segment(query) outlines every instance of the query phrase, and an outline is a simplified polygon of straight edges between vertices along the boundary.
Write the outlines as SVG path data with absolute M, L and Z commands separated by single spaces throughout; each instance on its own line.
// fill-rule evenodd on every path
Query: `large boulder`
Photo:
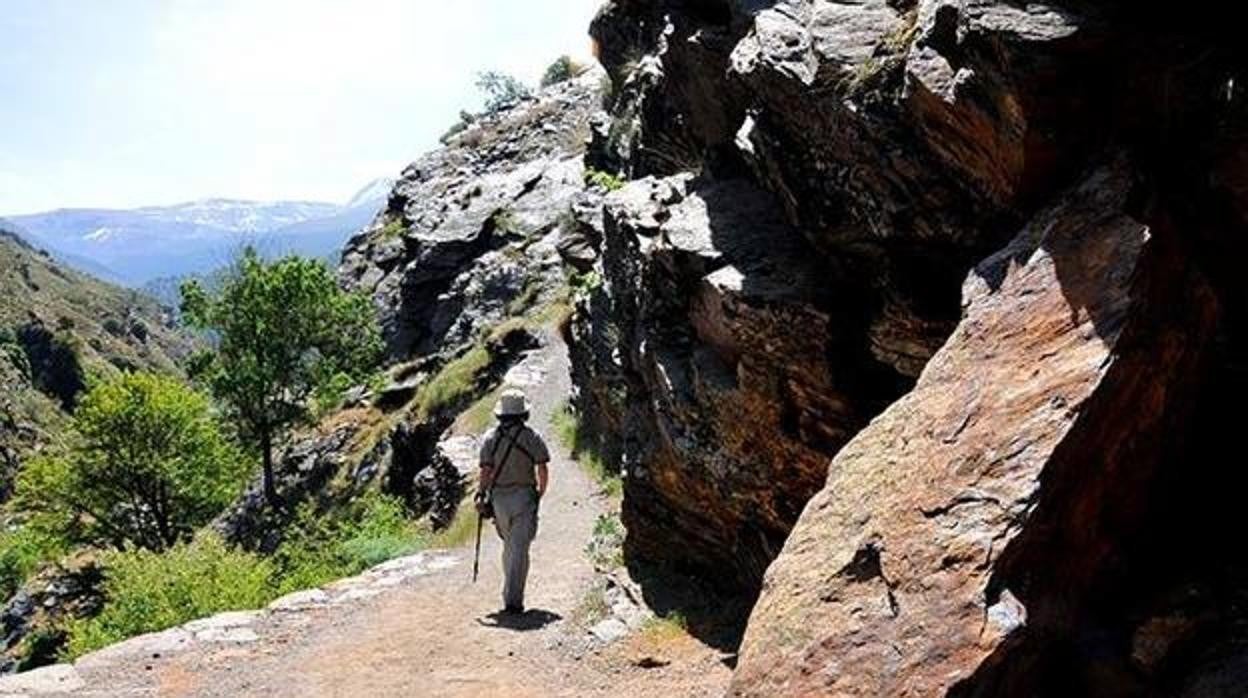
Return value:
M 1167 438 L 1188 414 L 1200 360 L 1215 321 L 1216 307 L 1208 287 L 1126 210 L 1131 182 L 1120 166 L 1099 172 L 1030 223 L 1012 244 L 974 269 L 964 288 L 965 315 L 956 332 L 928 364 L 914 390 L 883 413 L 836 456 L 824 490 L 812 500 L 775 563 L 750 621 L 733 695 L 945 695 L 1009 643 L 1077 632 L 1081 609 L 1106 576 L 1133 525 L 1138 523 Z M 1075 695 L 1102 694 L 1088 686 L 1070 678 Z

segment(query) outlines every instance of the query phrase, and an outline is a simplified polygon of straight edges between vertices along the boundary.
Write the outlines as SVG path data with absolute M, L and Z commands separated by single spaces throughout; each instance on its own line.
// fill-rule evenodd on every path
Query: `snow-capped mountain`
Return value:
M 140 286 L 152 279 L 207 272 L 227 264 L 244 245 L 254 245 L 269 254 L 295 253 L 324 258 L 336 254 L 350 235 L 367 224 L 385 202 L 390 180 L 379 179 L 367 184 L 344 205 L 320 202 L 294 201 L 262 202 L 225 199 L 207 199 L 169 206 L 155 206 L 132 209 L 61 209 L 44 213 L 8 217 L 34 243 L 44 247 L 68 264 L 98 275 L 106 268 L 112 277 L 132 286 Z

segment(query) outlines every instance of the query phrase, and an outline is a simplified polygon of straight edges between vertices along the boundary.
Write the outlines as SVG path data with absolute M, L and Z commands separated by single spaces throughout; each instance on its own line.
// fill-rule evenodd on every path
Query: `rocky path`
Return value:
M 0 697 L 19 695 L 115 696 L 300 696 L 706 696 L 722 694 L 730 672 L 715 651 L 684 635 L 660 637 L 642 630 L 604 647 L 589 637 L 575 617 L 600 580 L 584 552 L 595 521 L 608 505 L 582 470 L 552 443 L 552 488 L 543 504 L 530 581 L 529 613 L 517 621 L 495 616 L 501 587 L 498 538 L 489 530 L 483 538 L 481 578 L 471 582 L 472 550 L 431 551 L 387 563 L 356 578 L 282 599 L 263 611 L 226 614 L 153 635 L 136 638 L 81 659 L 75 664 L 50 667 L 0 681 Z M 534 405 L 534 426 L 547 433 L 551 413 L 568 393 L 566 353 L 558 343 L 525 364 L 510 378 L 527 382 Z

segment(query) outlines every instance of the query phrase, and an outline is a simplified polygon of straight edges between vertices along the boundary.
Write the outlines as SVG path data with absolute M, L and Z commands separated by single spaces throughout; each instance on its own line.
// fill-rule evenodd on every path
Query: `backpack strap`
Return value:
M 501 461 L 494 459 L 502 440 L 501 434 L 491 453 L 491 460 L 495 470 L 492 480 L 490 490 L 491 495 L 499 480 L 508 458 L 514 447 L 518 446 L 519 435 L 523 430 L 523 425 L 511 431 L 509 443 Z M 532 458 L 524 448 L 520 447 L 522 452 L 532 460 Z

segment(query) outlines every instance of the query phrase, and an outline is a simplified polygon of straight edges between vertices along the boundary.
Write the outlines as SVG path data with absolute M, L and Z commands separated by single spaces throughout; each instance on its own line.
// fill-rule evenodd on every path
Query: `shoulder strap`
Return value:
M 495 470 L 491 485 L 491 493 L 499 480 L 512 449 L 518 445 L 518 439 L 523 427 L 521 427 L 512 431 L 508 445 L 501 461 L 494 458 L 497 453 L 498 449 L 503 437 L 500 428 L 500 435 L 492 450 L 491 457 Z M 524 452 L 523 448 L 520 449 Z

